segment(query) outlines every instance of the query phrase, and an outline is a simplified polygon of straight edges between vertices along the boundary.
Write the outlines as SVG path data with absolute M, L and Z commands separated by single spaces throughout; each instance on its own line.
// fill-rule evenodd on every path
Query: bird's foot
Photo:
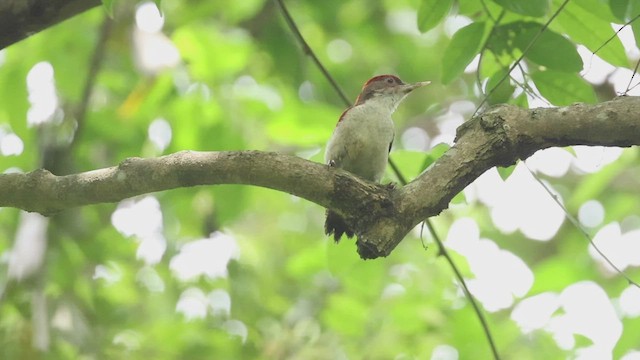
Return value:
M 383 185 L 389 190 L 395 190 L 397 187 L 397 183 L 394 182 L 390 182 L 390 183 Z

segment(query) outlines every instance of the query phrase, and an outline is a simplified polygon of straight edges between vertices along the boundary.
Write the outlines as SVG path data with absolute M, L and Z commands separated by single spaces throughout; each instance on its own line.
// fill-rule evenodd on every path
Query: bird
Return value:
M 407 84 L 395 75 L 377 75 L 365 82 L 354 104 L 343 112 L 327 144 L 325 154 L 325 163 L 329 166 L 343 169 L 369 181 L 380 182 L 384 174 L 395 133 L 394 124 L 391 116 L 399 104 L 409 93 L 418 88 L 429 84 L 430 80 Z M 329 236 L 333 235 L 335 242 L 338 243 L 343 234 L 350 238 L 354 237 L 354 232 L 341 216 L 331 210 L 327 210 L 325 225 L 325 234 Z

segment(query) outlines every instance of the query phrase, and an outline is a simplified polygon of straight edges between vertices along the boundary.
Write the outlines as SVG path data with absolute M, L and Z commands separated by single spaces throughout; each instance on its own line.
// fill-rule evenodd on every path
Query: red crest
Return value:
M 387 75 L 381 75 L 375 76 L 370 79 L 363 85 L 363 89 L 372 83 L 379 81 L 384 81 L 388 79 L 390 79 L 397 84 L 403 84 L 403 83 L 397 76 L 393 75 L 385 74 Z

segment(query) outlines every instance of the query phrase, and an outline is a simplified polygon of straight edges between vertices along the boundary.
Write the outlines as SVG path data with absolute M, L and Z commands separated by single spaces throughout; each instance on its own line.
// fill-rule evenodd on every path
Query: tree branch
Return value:
M 84 205 L 118 201 L 135 195 L 196 185 L 240 184 L 261 186 L 293 194 L 338 212 L 352 225 L 358 236 L 358 251 L 363 258 L 386 256 L 397 246 L 411 229 L 426 218 L 436 215 L 446 208 L 453 197 L 488 169 L 494 166 L 509 166 L 519 159 L 525 159 L 538 150 L 554 146 L 585 145 L 617 146 L 626 147 L 640 144 L 640 97 L 623 97 L 596 105 L 578 104 L 561 108 L 523 109 L 508 105 L 496 107 L 472 119 L 457 129 L 456 144 L 414 181 L 399 189 L 392 189 L 360 179 L 345 171 L 284 154 L 255 151 L 223 152 L 181 152 L 157 158 L 129 158 L 118 166 L 66 176 L 56 176 L 43 169 L 25 174 L 0 174 L 0 206 L 14 207 L 47 215 L 65 209 Z
M 0 2 L 0 50 L 27 37 L 54 25 L 100 4 L 100 0 L 4 0 Z

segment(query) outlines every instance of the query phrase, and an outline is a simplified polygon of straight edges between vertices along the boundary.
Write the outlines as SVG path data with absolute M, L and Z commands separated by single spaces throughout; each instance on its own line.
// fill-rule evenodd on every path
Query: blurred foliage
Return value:
M 47 228 L 47 247 L 43 267 L 24 282 L 8 282 L 9 259 L 23 213 L 14 209 L 0 209 L 1 283 L 8 284 L 0 306 L 0 359 L 345 359 L 425 359 L 452 347 L 461 359 L 485 359 L 491 356 L 482 328 L 429 235 L 413 231 L 388 258 L 364 262 L 357 257 L 353 240 L 334 244 L 322 235 L 323 208 L 289 195 L 252 187 L 221 186 L 182 189 L 153 195 L 161 212 L 154 236 L 166 239 L 166 249 L 157 260 L 145 259 L 145 234 L 128 232 L 117 226 L 114 203 L 69 210 L 52 217 Z M 17 135 L 25 147 L 20 153 L 0 155 L 1 171 L 33 171 L 59 148 L 65 165 L 51 171 L 66 174 L 115 165 L 129 156 L 155 156 L 185 150 L 230 150 L 253 149 L 286 152 L 321 161 L 322 149 L 344 107 L 324 77 L 303 53 L 271 0 L 229 1 L 155 0 L 165 17 L 163 32 L 140 43 L 136 38 L 136 3 L 105 0 L 104 5 L 49 29 L 0 52 L 0 146 L 8 133 Z M 407 81 L 434 80 L 432 85 L 409 96 L 395 114 L 397 137 L 391 156 L 407 179 L 415 178 L 447 150 L 456 126 L 468 119 L 489 92 L 488 104 L 511 103 L 526 107 L 532 101 L 556 105 L 609 100 L 581 75 L 586 66 L 577 49 L 578 43 L 613 66 L 634 69 L 610 23 L 622 24 L 637 17 L 640 9 L 634 0 L 572 0 L 549 26 L 545 26 L 563 0 L 328 1 L 285 1 L 311 47 L 353 100 L 364 81 L 375 74 L 394 73 Z M 533 286 L 514 300 L 548 292 L 559 293 L 575 282 L 590 280 L 602 287 L 615 305 L 628 284 L 589 256 L 587 239 L 566 220 L 550 242 L 531 241 L 522 231 L 505 231 L 492 222 L 492 209 L 472 192 L 466 193 L 433 221 L 444 239 L 455 221 L 464 217 L 475 222 L 482 238 L 522 259 L 534 274 Z M 561 176 L 540 175 L 559 192 L 570 212 L 575 214 L 586 201 L 595 199 L 605 207 L 604 221 L 588 231 L 593 234 L 606 224 L 619 222 L 625 232 L 638 228 L 638 149 L 626 149 L 618 159 L 589 174 L 576 168 Z M 486 314 L 503 358 L 528 359 L 576 357 L 592 340 L 581 338 L 575 346 L 562 349 L 547 331 L 524 332 L 511 317 L 512 305 Z M 35 65 L 43 61 L 52 65 L 58 103 L 55 118 L 45 125 L 28 125 L 25 117 L 31 106 L 26 78 Z M 198 254 L 227 269 L 228 273 L 181 278 L 175 268 L 178 258 L 197 240 L 210 239 L 210 246 L 221 243 L 220 234 L 231 236 L 239 248 L 237 255 L 223 259 L 216 252 Z M 113 20 L 85 119 L 77 118 L 93 54 L 106 18 Z M 143 62 L 139 53 L 150 43 L 176 46 L 180 61 L 157 69 Z M 612 353 L 617 358 L 639 347 L 640 318 L 620 315 L 624 330 Z M 167 146 L 159 146 L 150 134 L 151 124 L 168 124 L 172 134 Z M 453 253 L 465 276 L 473 280 L 474 265 L 462 254 Z M 128 216 L 133 226 L 148 221 L 151 210 Z M 520 56 L 523 61 L 511 78 L 502 79 Z M 41 335 L 49 340 L 43 351 L 32 346 Z M 507 182 L 515 172 L 513 167 L 499 172 Z M 80 120 L 82 131 L 74 138 L 68 135 Z M 626 270 L 638 280 L 640 271 L 632 267 Z M 640 20 L 632 25 L 637 42 Z M 385 181 L 398 181 L 390 171 Z M 151 49 L 151 60 L 161 57 Z

